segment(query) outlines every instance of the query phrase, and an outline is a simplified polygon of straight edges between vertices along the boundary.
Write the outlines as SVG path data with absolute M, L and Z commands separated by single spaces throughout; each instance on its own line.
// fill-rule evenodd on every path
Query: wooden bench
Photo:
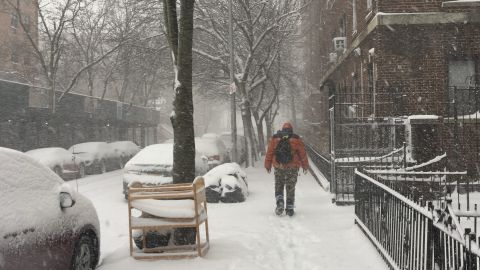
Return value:
M 204 179 L 201 177 L 197 177 L 192 184 L 173 184 L 151 187 L 139 185 L 134 185 L 129 188 L 128 203 L 129 225 L 130 255 L 136 259 L 173 259 L 190 258 L 205 255 L 209 248 L 209 240 L 207 208 Z M 148 232 L 154 232 L 177 228 L 195 228 L 196 232 L 196 242 L 192 245 L 171 245 L 152 248 L 148 248 L 146 238 Z M 143 234 L 143 240 L 142 250 L 134 246 L 133 231 L 141 231 Z M 201 240 L 201 232 L 200 227 L 203 223 L 205 230 L 205 239 Z M 140 211 L 141 215 L 139 216 L 136 210 Z

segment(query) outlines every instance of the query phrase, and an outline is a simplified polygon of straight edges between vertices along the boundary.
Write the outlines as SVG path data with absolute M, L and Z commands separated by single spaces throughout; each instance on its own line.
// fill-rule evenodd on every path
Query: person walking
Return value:
M 273 165 L 275 180 L 275 192 L 276 206 L 275 213 L 280 216 L 284 211 L 289 216 L 293 216 L 294 214 L 295 190 L 299 169 L 302 168 L 304 173 L 307 173 L 309 166 L 304 144 L 301 138 L 297 135 L 293 133 L 293 127 L 289 122 L 283 124 L 282 130 L 280 130 L 270 139 L 264 165 L 268 173 L 270 173 Z M 286 207 L 285 209 L 284 193 L 285 188 L 286 190 Z

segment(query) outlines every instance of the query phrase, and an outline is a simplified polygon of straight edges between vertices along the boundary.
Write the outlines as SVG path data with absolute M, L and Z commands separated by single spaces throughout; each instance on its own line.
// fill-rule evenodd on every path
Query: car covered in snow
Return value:
M 120 157 L 116 153 L 113 147 L 109 144 L 105 142 L 87 142 L 70 146 L 69 151 L 77 157 L 83 160 L 85 165 L 86 171 L 87 174 L 104 173 L 113 170 L 123 168 L 122 163 Z
M 207 157 L 208 161 L 209 169 L 219 165 L 230 161 L 229 154 L 227 148 L 220 138 L 215 134 L 208 133 L 200 137 L 195 137 L 195 146 L 197 151 L 203 156 Z
M 76 192 L 70 184 L 66 183 L 51 170 L 25 154 L 12 149 L 0 148 L 0 211 L 1 215 L 0 224 L 0 269 L 18 270 L 22 269 L 94 269 L 99 260 L 100 234 L 99 222 L 95 208 L 89 200 Z
M 246 141 L 245 137 L 241 135 L 237 135 L 237 149 L 238 163 L 241 164 L 246 161 Z M 231 160 L 234 160 L 231 158 L 232 152 L 232 148 L 231 133 L 229 132 L 223 132 L 219 137 L 226 147 Z
M 160 144 L 156 144 L 145 147 L 130 160 L 127 163 L 124 168 L 123 183 L 123 192 L 126 198 L 128 197 L 128 186 L 134 183 L 139 183 L 143 185 L 158 185 L 167 184 L 172 182 L 173 156 L 173 144 L 169 143 L 164 143 Z M 195 158 L 195 167 L 196 175 L 204 175 L 208 170 L 208 165 L 206 157 L 201 157 L 197 151 Z
M 131 141 L 117 141 L 109 143 L 115 152 L 116 156 L 120 159 L 123 165 L 125 164 L 134 156 L 140 151 L 140 147 L 138 145 Z
M 247 175 L 237 163 L 226 163 L 215 167 L 203 176 L 205 181 L 207 202 L 212 203 L 216 203 L 220 201 L 226 203 L 236 203 L 245 201 L 248 195 L 248 190 Z
M 51 147 L 47 148 L 41 148 L 28 151 L 24 153 L 52 170 L 63 179 L 69 179 L 80 178 L 85 176 L 85 166 L 84 162 L 81 158 L 77 157 L 70 152 L 63 148 L 57 147 Z

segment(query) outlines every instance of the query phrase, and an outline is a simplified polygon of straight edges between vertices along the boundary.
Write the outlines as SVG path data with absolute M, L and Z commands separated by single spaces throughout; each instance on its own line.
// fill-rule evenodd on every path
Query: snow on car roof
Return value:
M 197 151 L 202 155 L 211 156 L 216 155 L 220 155 L 224 154 L 227 150 L 226 151 L 226 147 L 222 141 L 218 139 L 206 138 L 197 138 L 199 137 L 195 138 L 195 146 Z
M 125 154 L 132 155 L 137 153 L 140 149 L 140 148 L 138 145 L 131 141 L 117 141 L 109 143 L 116 151 L 124 152 Z
M 167 143 L 162 144 L 157 144 L 151 145 L 146 147 L 126 163 L 125 167 L 128 169 L 132 165 L 173 165 L 173 144 Z
M 69 151 L 75 154 L 82 153 L 86 154 L 87 155 L 81 156 L 86 159 L 90 158 L 88 156 L 92 155 L 96 156 L 97 154 L 101 157 L 108 157 L 114 155 L 115 150 L 114 150 L 112 146 L 105 142 L 85 142 L 87 143 L 82 143 L 74 145 L 69 148 Z
M 219 135 L 218 135 L 214 133 L 204 133 L 206 134 L 202 135 L 202 138 L 207 138 L 214 139 L 219 138 Z
M 28 151 L 25 154 L 31 157 L 42 164 L 48 167 L 52 168 L 58 165 L 60 166 L 66 162 L 71 161 L 73 155 L 65 149 L 57 147 L 51 147 L 49 148 L 41 148 Z
M 155 170 L 159 168 L 167 168 L 171 169 L 173 165 L 173 143 L 163 143 L 161 144 L 156 144 L 148 146 L 143 149 L 139 152 L 131 159 L 126 163 L 125 168 L 126 171 L 132 170 L 139 171 L 145 171 Z M 195 163 L 196 171 L 203 174 L 207 169 L 207 164 L 200 158 L 199 151 L 196 151 L 195 159 Z

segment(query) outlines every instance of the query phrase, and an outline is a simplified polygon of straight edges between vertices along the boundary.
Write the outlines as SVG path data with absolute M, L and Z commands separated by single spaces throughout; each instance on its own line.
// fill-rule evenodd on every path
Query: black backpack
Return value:
M 277 162 L 284 165 L 289 163 L 292 159 L 291 145 L 290 144 L 289 140 L 291 136 L 288 134 L 284 134 L 286 135 L 278 136 L 279 138 L 280 136 L 280 140 L 276 147 L 275 152 L 275 157 Z

